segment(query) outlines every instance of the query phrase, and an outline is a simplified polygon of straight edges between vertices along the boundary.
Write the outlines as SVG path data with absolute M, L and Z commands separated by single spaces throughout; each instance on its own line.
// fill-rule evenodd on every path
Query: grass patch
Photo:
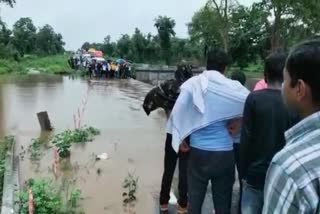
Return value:
M 26 69 L 24 69 L 22 65 L 19 63 L 15 61 L 11 60 L 4 59 L 0 59 L 0 75 L 6 74 L 17 73 L 19 73 L 18 72 L 22 74 L 26 73 Z
M 45 146 L 45 140 L 44 142 L 41 138 L 31 139 L 31 144 L 28 149 L 28 153 L 29 151 L 31 161 L 40 161 L 41 158 L 43 154 L 43 149 Z
M 65 73 L 71 73 L 72 69 L 69 66 L 67 61 L 68 59 L 68 55 L 52 55 L 54 56 L 40 57 L 30 56 L 23 59 L 22 59 L 20 63 L 28 70 L 31 69 L 37 70 L 44 73 L 56 74 Z
M 70 73 L 73 71 L 72 70 L 69 66 L 67 61 L 69 56 L 67 55 L 56 55 L 43 57 L 33 56 L 35 55 L 30 55 L 23 58 L 18 62 L 8 59 L 0 59 L 0 75 L 7 74 L 15 73 L 22 74 L 26 74 L 28 71 L 33 70 L 39 71 L 43 73 L 56 74 L 61 74 Z

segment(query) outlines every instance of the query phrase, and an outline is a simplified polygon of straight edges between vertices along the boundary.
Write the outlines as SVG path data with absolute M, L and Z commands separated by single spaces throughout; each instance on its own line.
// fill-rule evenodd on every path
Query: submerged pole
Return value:
M 53 128 L 52 128 L 49 118 L 48 114 L 45 110 L 44 112 L 41 112 L 37 113 L 37 115 L 40 125 L 42 131 L 52 131 Z

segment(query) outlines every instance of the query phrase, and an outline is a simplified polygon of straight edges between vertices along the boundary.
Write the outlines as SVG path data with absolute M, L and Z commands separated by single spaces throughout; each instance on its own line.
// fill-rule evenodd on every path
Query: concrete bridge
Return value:
M 136 68 L 136 79 L 143 82 L 148 83 L 152 85 L 157 85 L 162 82 L 167 80 L 174 79 L 174 73 L 177 67 L 173 66 L 169 66 L 171 67 L 166 66 L 160 67 L 162 66 L 158 67 L 140 67 Z M 247 81 L 246 85 L 249 90 L 253 90 L 255 83 L 259 80 L 258 78 L 247 75 Z M 193 69 L 193 71 L 194 75 L 195 75 L 199 74 L 205 70 L 204 66 L 203 68 L 199 68 Z M 232 71 L 228 72 L 231 73 Z

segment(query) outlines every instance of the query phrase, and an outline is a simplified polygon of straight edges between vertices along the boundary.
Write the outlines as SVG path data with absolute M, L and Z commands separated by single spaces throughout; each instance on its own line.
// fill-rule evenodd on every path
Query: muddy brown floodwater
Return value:
M 21 78 L 4 80 L 0 81 L 0 135 L 12 134 L 16 136 L 18 153 L 25 150 L 33 139 L 46 134 L 41 133 L 36 114 L 40 111 L 47 111 L 56 133 L 68 128 L 74 128 L 73 117 L 88 91 L 88 99 L 82 123 L 101 129 L 101 135 L 96 137 L 94 141 L 81 146 L 73 146 L 71 150 L 71 158 L 72 170 L 64 171 L 64 176 L 68 176 L 76 180 L 77 187 L 81 189 L 85 199 L 83 203 L 86 213 L 95 214 L 110 213 L 114 214 L 124 213 L 122 205 L 122 183 L 129 171 L 139 178 L 137 195 L 138 201 L 135 208 L 136 213 L 149 214 L 154 212 L 156 202 L 155 197 L 159 191 L 161 176 L 163 169 L 163 145 L 165 134 L 165 118 L 163 112 L 159 111 L 154 113 L 149 117 L 146 116 L 141 107 L 144 96 L 150 89 L 149 85 L 133 80 L 90 82 L 84 80 L 67 77 L 43 75 L 31 75 Z M 20 158 L 20 184 L 32 177 L 47 177 L 54 178 L 51 168 L 53 161 L 53 148 L 45 151 L 39 164 L 33 164 L 27 156 Z M 94 161 L 93 154 L 100 154 L 105 152 L 110 156 L 108 160 Z

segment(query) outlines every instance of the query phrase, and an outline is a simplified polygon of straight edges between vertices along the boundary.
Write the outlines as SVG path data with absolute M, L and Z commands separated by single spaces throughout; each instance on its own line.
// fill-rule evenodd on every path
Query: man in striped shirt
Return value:
M 316 213 L 320 213 L 320 40 L 311 40 L 303 43 L 294 48 L 287 60 L 284 76 L 283 91 L 284 99 L 287 105 L 298 111 L 303 120 L 295 126 L 285 133 L 286 141 L 286 146 L 273 159 L 268 171 L 264 193 L 264 203 L 263 214 L 275 214 Z

